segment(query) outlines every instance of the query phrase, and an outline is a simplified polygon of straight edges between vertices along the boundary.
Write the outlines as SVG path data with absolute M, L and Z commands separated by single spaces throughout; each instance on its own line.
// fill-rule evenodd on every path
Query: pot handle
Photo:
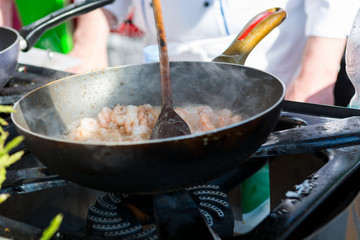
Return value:
M 89 12 L 98 8 L 114 2 L 114 0 L 87 0 L 71 4 L 48 15 L 30 24 L 23 27 L 19 32 L 22 38 L 23 38 L 20 44 L 21 51 L 27 51 L 34 46 L 37 41 L 42 35 L 45 31 L 54 27 L 72 18 Z
M 281 8 L 272 8 L 260 13 L 250 20 L 247 24 L 237 36 L 227 49 L 219 56 L 212 60 L 214 62 L 222 62 L 233 63 L 237 64 L 244 65 L 245 61 L 249 54 L 258 43 L 269 33 L 276 27 L 282 23 L 285 19 L 287 14 L 286 11 Z

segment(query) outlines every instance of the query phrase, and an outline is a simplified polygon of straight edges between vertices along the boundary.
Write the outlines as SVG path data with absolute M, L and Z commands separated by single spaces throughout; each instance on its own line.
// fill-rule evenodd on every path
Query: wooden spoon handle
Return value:
M 168 105 L 172 106 L 172 93 L 170 75 L 170 67 L 168 55 L 166 38 L 161 6 L 160 0 L 152 0 L 153 5 L 155 20 L 157 27 L 157 34 L 159 49 L 160 74 L 161 79 L 162 93 L 162 105 Z
M 260 13 L 250 20 L 226 50 L 220 55 L 213 60 L 213 62 L 225 62 L 239 64 L 244 65 L 245 61 L 249 54 L 258 43 L 269 33 L 276 27 L 284 21 L 286 17 L 286 11 L 280 8 L 273 8 Z

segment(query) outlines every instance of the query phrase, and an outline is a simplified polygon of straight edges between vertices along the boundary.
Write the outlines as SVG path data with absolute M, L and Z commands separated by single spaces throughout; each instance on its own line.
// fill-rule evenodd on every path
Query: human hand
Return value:
M 108 59 L 107 52 L 108 36 L 110 32 L 110 27 L 106 16 L 102 9 L 98 9 L 89 13 L 82 15 L 77 18 L 77 23 L 76 28 L 74 32 L 74 46 L 73 50 L 68 54 L 81 60 L 81 64 L 67 69 L 67 71 L 75 73 L 80 73 L 89 71 L 108 67 Z
M 66 71 L 77 74 L 108 67 L 108 59 L 106 46 L 104 49 L 90 49 L 86 47 L 76 46 L 78 47 L 75 46 L 73 50 L 69 53 L 69 55 L 81 60 L 80 64 L 77 65 L 66 69 Z

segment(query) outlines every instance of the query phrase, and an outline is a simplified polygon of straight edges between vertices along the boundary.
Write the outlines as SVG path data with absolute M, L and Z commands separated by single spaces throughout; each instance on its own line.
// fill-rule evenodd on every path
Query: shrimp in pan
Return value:
M 129 106 L 118 105 L 111 109 L 105 106 L 102 110 L 95 118 L 85 118 L 80 120 L 76 128 L 70 131 L 67 137 L 72 140 L 78 141 L 97 142 L 131 142 L 149 139 L 153 127 L 160 112 L 160 107 L 154 107 L 148 104 L 138 106 L 128 105 Z M 182 107 L 178 107 L 174 109 L 184 120 L 189 126 L 192 133 L 201 133 L 230 125 L 242 120 L 241 115 L 235 115 L 228 109 L 221 109 L 217 111 L 208 106 L 202 105 Z

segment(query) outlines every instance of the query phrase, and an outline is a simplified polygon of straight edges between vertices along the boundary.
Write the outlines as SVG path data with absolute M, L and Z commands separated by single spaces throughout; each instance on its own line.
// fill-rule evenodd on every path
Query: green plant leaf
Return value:
M 3 182 L 5 181 L 6 177 L 6 171 L 5 167 L 0 167 L 0 189 L 1 187 Z
M 24 139 L 24 137 L 22 136 L 18 136 L 16 137 L 6 144 L 2 152 L 4 153 L 8 153 L 13 149 L 19 145 Z
M 51 222 L 48 228 L 45 229 L 41 238 L 39 239 L 42 240 L 47 240 L 51 239 L 53 235 L 57 232 L 61 224 L 63 219 L 63 215 L 61 213 L 57 215 L 56 215 Z
M 10 197 L 10 194 L 0 194 L 0 204 Z
M 23 156 L 24 152 L 25 151 L 19 151 L 11 155 L 7 158 L 5 163 L 5 167 L 9 167 L 12 164 L 19 160 Z
M 16 147 L 23 141 L 24 137 L 22 136 L 18 136 L 13 139 L 7 143 L 6 144 L 7 137 L 8 139 L 9 134 L 8 132 L 3 130 L 2 126 L 7 125 L 9 124 L 4 120 L 4 119 L 0 117 L 0 188 L 6 178 L 6 168 L 21 158 L 24 153 L 23 151 L 19 151 L 10 155 L 9 156 L 10 151 Z M 12 106 L 6 106 L 0 105 L 0 112 L 3 113 L 10 113 L 15 111 Z M 0 195 L 0 203 L 1 203 L 7 199 L 6 195 Z
M 9 123 L 2 118 L 0 118 L 0 124 L 4 126 L 7 126 L 8 124 Z
M 0 105 L 0 112 L 5 113 L 11 113 L 15 111 L 12 106 L 8 106 Z
M 0 153 L 1 155 L 4 147 L 4 145 L 9 134 L 8 132 L 4 131 L 3 130 L 1 126 L 0 129 Z

